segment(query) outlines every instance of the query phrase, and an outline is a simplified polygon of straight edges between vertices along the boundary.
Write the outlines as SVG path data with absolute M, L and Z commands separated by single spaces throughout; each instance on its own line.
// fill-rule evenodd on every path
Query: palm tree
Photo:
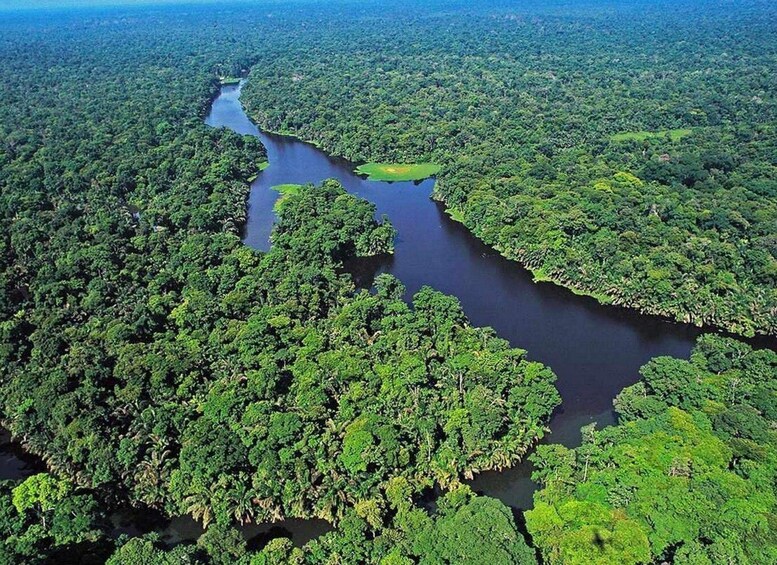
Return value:
M 165 490 L 165 486 L 168 482 L 170 472 L 167 462 L 171 452 L 161 443 L 157 443 L 152 449 L 150 455 L 138 465 L 137 471 L 134 476 L 136 484 L 136 492 L 140 492 L 140 499 L 154 508 L 159 508 L 164 498 Z
M 236 520 L 242 525 L 254 521 L 256 514 L 257 498 L 257 494 L 247 483 L 248 478 L 241 474 L 236 481 L 234 487 L 228 491 L 227 496 L 230 512 Z
M 204 528 L 208 526 L 213 517 L 212 502 L 212 494 L 208 489 L 202 488 L 185 497 L 186 509 L 187 513 L 191 514 L 194 519 L 202 522 Z

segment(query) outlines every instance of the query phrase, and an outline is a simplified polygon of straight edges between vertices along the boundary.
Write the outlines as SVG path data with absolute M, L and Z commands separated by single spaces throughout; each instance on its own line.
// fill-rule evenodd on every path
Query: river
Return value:
M 278 195 L 271 187 L 286 183 L 317 183 L 328 178 L 338 179 L 349 193 L 374 203 L 378 215 L 386 214 L 398 232 L 394 256 L 374 261 L 359 261 L 360 269 L 353 274 L 360 284 L 367 284 L 380 272 L 391 273 L 404 283 L 409 297 L 425 284 L 457 297 L 473 325 L 491 326 L 514 346 L 528 350 L 528 357 L 550 366 L 558 376 L 557 386 L 563 402 L 550 421 L 551 433 L 542 440 L 576 447 L 580 442 L 579 427 L 595 421 L 600 427 L 613 422 L 612 399 L 624 387 L 638 381 L 638 368 L 656 355 L 687 357 L 700 329 L 619 308 L 603 306 L 593 300 L 548 283 L 534 284 L 531 273 L 515 262 L 503 258 L 446 215 L 441 205 L 431 199 L 434 181 L 392 183 L 368 181 L 354 173 L 355 164 L 329 156 L 313 146 L 293 138 L 261 132 L 248 118 L 239 100 L 241 86 L 223 86 L 205 121 L 208 125 L 258 137 L 267 149 L 270 166 L 259 174 L 251 186 L 244 242 L 257 250 L 268 250 L 270 233 L 274 220 L 273 206 Z M 507 471 L 482 473 L 469 483 L 475 491 L 501 500 L 516 512 L 530 507 L 536 486 L 531 480 L 531 463 L 525 462 Z M 130 510 L 114 514 L 114 536 L 124 532 L 133 535 L 154 529 L 170 544 L 199 537 L 203 527 L 187 516 L 167 520 Z M 290 536 L 298 546 L 332 528 L 322 520 L 287 520 L 278 524 L 248 525 L 241 530 L 254 548 L 273 537 Z M 2 436 L 0 440 L 0 479 L 18 479 L 46 469 L 44 465 Z
M 613 423 L 612 399 L 623 387 L 638 381 L 638 368 L 656 355 L 688 356 L 700 329 L 618 308 L 608 307 L 549 283 L 535 284 L 530 273 L 517 263 L 506 259 L 474 237 L 465 227 L 449 218 L 440 204 L 430 199 L 435 180 L 419 182 L 371 182 L 354 173 L 355 164 L 328 156 L 314 146 L 289 137 L 262 132 L 249 119 L 239 101 L 241 86 L 224 86 L 213 104 L 205 123 L 258 137 L 267 149 L 270 166 L 253 181 L 248 203 L 248 219 L 243 238 L 247 246 L 266 251 L 274 219 L 273 206 L 278 194 L 270 188 L 283 183 L 317 183 L 328 178 L 338 179 L 349 193 L 374 203 L 378 215 L 386 214 L 398 232 L 394 255 L 371 265 L 376 269 L 369 273 L 358 273 L 364 280 L 379 272 L 391 273 L 405 284 L 409 296 L 425 284 L 457 297 L 472 324 L 492 327 L 515 347 L 526 349 L 530 358 L 548 364 L 558 376 L 557 386 L 563 402 L 550 422 L 551 433 L 545 440 L 571 446 L 580 445 L 580 427 L 595 421 L 601 426 Z M 505 472 L 485 472 L 470 483 L 477 492 L 496 497 L 515 509 L 529 508 L 535 486 L 530 479 L 530 465 L 525 463 Z

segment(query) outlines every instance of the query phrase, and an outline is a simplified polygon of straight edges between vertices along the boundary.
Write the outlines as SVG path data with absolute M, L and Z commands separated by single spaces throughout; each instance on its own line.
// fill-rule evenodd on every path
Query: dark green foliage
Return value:
M 774 65 L 777 13 L 772 3 L 753 1 L 729 4 L 651 0 L 647 2 L 582 3 L 527 2 L 494 8 L 482 3 L 466 12 L 410 9 L 376 18 L 345 18 L 336 25 L 288 32 L 280 41 L 282 48 L 253 69 L 242 98 L 262 127 L 299 136 L 354 161 L 431 162 L 442 164 L 435 192 L 452 214 L 484 241 L 532 269 L 538 279 L 554 281 L 612 303 L 697 324 L 717 325 L 741 334 L 777 333 L 777 198 L 777 104 Z
M 215 562 L 210 560 L 207 555 L 200 554 L 194 546 L 187 544 L 170 549 L 166 549 L 160 544 L 156 535 L 150 533 L 149 535 L 129 540 L 107 559 L 106 565 L 202 565 Z
M 468 502 L 451 505 L 448 501 L 449 496 L 442 503 L 441 515 L 429 526 L 423 529 L 417 536 L 412 546 L 412 551 L 421 563 L 451 563 L 492 564 L 507 563 L 528 565 L 536 562 L 533 551 L 525 543 L 521 536 L 515 529 L 513 517 L 509 509 L 494 499 L 485 497 L 477 497 Z
M 462 486 L 455 488 L 439 499 L 437 510 L 431 514 L 413 503 L 406 497 L 396 498 L 397 491 L 408 486 L 395 478 L 387 491 L 388 507 L 380 511 L 379 524 L 375 524 L 375 515 L 363 503 L 348 513 L 338 529 L 308 544 L 297 558 L 304 563 L 339 562 L 351 564 L 362 563 L 379 563 L 390 565 L 418 563 L 430 565 L 452 563 L 502 565 L 527 565 L 536 563 L 534 553 L 517 530 L 510 510 L 495 499 L 473 496 L 468 487 Z M 260 556 L 267 556 L 261 563 L 275 563 L 269 558 L 277 552 L 276 546 L 260 552 Z
M 47 474 L 38 474 L 21 481 L 3 481 L 0 485 L 0 563 L 10 565 L 16 563 L 100 563 L 110 554 L 112 547 L 105 534 L 107 522 L 104 510 L 92 494 L 75 488 L 69 481 L 55 478 Z
M 78 24 L 65 18 L 55 30 L 5 23 L 0 88 L 0 214 L 3 218 L 0 307 L 1 415 L 8 427 L 56 470 L 78 478 L 80 486 L 106 486 L 150 504 L 157 504 L 169 476 L 175 429 L 182 427 L 192 409 L 185 404 L 201 385 L 201 327 L 214 324 L 220 313 L 209 309 L 214 296 L 224 296 L 258 258 L 241 246 L 238 234 L 245 215 L 246 179 L 266 157 L 258 141 L 203 126 L 201 108 L 216 86 L 213 71 L 221 57 L 212 53 L 182 66 L 180 48 L 169 33 L 150 33 L 143 25 L 128 25 L 124 18 L 105 29 L 101 19 Z
M 205 127 L 201 118 L 222 77 L 252 75 L 246 95 L 262 125 L 299 134 L 345 156 L 443 164 L 437 193 L 479 237 L 546 276 L 614 302 L 745 332 L 775 332 L 774 74 L 769 72 L 772 8 L 711 8 L 702 19 L 674 9 L 639 17 L 629 11 L 537 13 L 537 18 L 484 7 L 481 13 L 381 7 L 379 11 L 343 6 L 88 13 L 51 20 L 16 16 L 0 21 L 0 417 L 28 449 L 43 456 L 52 473 L 0 486 L 0 563 L 84 562 L 141 563 L 532 563 L 534 559 L 505 506 L 474 496 L 459 481 L 481 470 L 512 466 L 541 435 L 558 400 L 553 373 L 485 328 L 472 328 L 455 299 L 425 287 L 406 305 L 400 280 L 383 275 L 373 292 L 356 292 L 342 261 L 392 252 L 395 232 L 368 204 L 346 194 L 335 181 L 290 192 L 282 203 L 270 253 L 259 254 L 240 244 L 248 182 L 268 158 L 257 140 Z M 582 448 L 542 447 L 536 477 L 546 485 L 528 522 L 535 541 L 550 561 L 584 559 L 768 562 L 774 560 L 774 356 L 728 339 L 702 338 L 690 363 L 660 357 L 643 368 L 643 381 L 617 397 L 622 425 L 600 432 L 587 428 Z M 111 540 L 107 511 L 116 502 L 193 515 L 209 527 L 197 542 L 168 547 L 157 534 Z M 336 530 L 300 549 L 282 538 L 251 552 L 235 525 L 291 517 L 322 516 L 338 524 Z M 434 512 L 422 506 L 420 493 L 434 485 L 445 489 Z
M 382 277 L 374 293 L 357 292 L 342 268 L 343 260 L 392 252 L 395 232 L 387 221 L 375 221 L 374 207 L 349 195 L 334 180 L 286 194 L 267 255 L 245 248 L 240 241 L 249 178 L 267 158 L 258 141 L 202 125 L 202 113 L 221 76 L 237 74 L 251 62 L 245 47 L 214 41 L 218 31 L 201 25 L 203 14 L 195 11 L 177 18 L 121 15 L 62 20 L 52 28 L 20 19 L 4 24 L 0 89 L 0 212 L 8 228 L 2 234 L 0 356 L 0 415 L 5 425 L 58 474 L 71 477 L 80 488 L 172 515 L 188 513 L 211 527 L 196 546 L 168 550 L 153 536 L 121 543 L 114 562 L 239 559 L 247 555 L 232 525 L 315 515 L 339 523 L 351 509 L 364 514 L 374 528 L 383 527 L 376 514 L 386 481 L 402 476 L 414 494 L 436 482 L 447 487 L 480 470 L 512 466 L 541 435 L 558 398 L 552 372 L 497 337 L 491 329 L 470 327 L 456 299 L 425 288 L 407 305 L 399 281 Z M 25 512 L 37 511 L 55 545 L 79 543 L 80 530 L 59 518 L 78 514 L 79 499 L 60 498 L 46 508 L 32 499 Z M 236 22 L 229 33 L 244 35 Z
M 403 291 L 395 279 L 381 277 L 376 295 L 364 291 L 346 297 L 350 282 L 336 273 L 339 258 L 391 249 L 371 238 L 383 228 L 373 222 L 373 207 L 346 194 L 336 182 L 326 182 L 320 187 L 307 187 L 285 199 L 270 250 L 258 263 L 262 282 L 252 280 L 256 302 L 243 319 L 227 317 L 203 341 L 222 347 L 211 367 L 212 385 L 196 402 L 194 416 L 181 432 L 179 465 L 173 465 L 166 502 L 174 510 L 221 523 L 315 516 L 339 522 L 347 508 L 377 494 L 387 479 L 403 475 L 416 491 L 436 480 L 445 486 L 474 471 L 512 465 L 543 431 L 543 425 L 558 400 L 550 370 L 524 359 L 522 351 L 511 349 L 490 330 L 470 327 L 457 301 L 427 288 L 416 294 L 410 307 L 399 299 Z
M 690 361 L 658 357 L 642 368 L 643 380 L 623 391 L 615 401 L 621 424 L 599 431 L 584 429 L 582 446 L 572 451 L 558 446 L 541 446 L 533 457 L 537 470 L 533 477 L 545 487 L 535 495 L 535 508 L 526 513 L 528 530 L 548 563 L 646 563 L 673 560 L 677 563 L 771 563 L 777 561 L 777 540 L 774 529 L 777 501 L 774 479 L 777 474 L 777 437 L 773 410 L 777 400 L 777 354 L 768 350 L 752 350 L 740 341 L 710 336 L 701 337 Z

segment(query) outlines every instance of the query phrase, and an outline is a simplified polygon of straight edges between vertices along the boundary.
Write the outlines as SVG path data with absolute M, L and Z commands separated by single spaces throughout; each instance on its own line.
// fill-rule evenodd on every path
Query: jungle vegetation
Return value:
M 283 52 L 253 68 L 242 98 L 254 119 L 266 129 L 290 133 L 355 162 L 431 162 L 441 165 L 435 192 L 451 213 L 483 241 L 536 272 L 540 280 L 551 280 L 611 303 L 696 324 L 716 326 L 741 334 L 777 334 L 777 163 L 777 76 L 774 72 L 777 43 L 775 4 L 750 0 L 733 5 L 694 1 L 523 3 L 488 10 L 478 5 L 464 11 L 410 11 L 377 19 L 349 19 L 282 38 Z
M 777 354 L 770 350 L 754 350 L 739 341 L 708 335 L 700 338 L 689 361 L 659 356 L 641 368 L 641 381 L 623 390 L 614 401 L 620 424 L 600 430 L 588 426 L 582 430 L 583 446 L 571 450 L 559 445 L 541 445 L 532 457 L 536 469 L 532 477 L 544 486 L 535 495 L 534 508 L 526 513 L 527 528 L 547 564 L 629 564 L 667 562 L 700 565 L 723 563 L 772 563 L 777 561 L 777 437 Z
M 251 76 L 245 94 L 259 122 L 274 130 L 292 132 L 360 162 L 441 163 L 438 197 L 481 238 L 553 279 L 642 309 L 741 331 L 774 333 L 774 118 L 771 6 L 754 1 L 735 9 L 689 4 L 658 17 L 659 1 L 640 16 L 621 4 L 617 10 L 453 8 L 359 5 L 131 10 L 7 16 L 0 23 L 0 305 L 0 419 L 20 443 L 46 460 L 47 472 L 0 483 L 0 563 L 535 563 L 537 553 L 548 562 L 574 563 L 583 549 L 605 562 L 767 562 L 774 559 L 774 355 L 725 338 L 704 337 L 690 361 L 660 358 L 645 366 L 642 381 L 617 397 L 618 427 L 585 430 L 582 448 L 542 447 L 535 458 L 542 489 L 526 519 L 530 539 L 502 502 L 472 493 L 460 479 L 517 463 L 546 431 L 547 420 L 559 401 L 552 372 L 487 329 L 471 326 L 456 299 L 425 287 L 406 304 L 401 281 L 382 275 L 370 291 L 357 291 L 342 262 L 392 252 L 395 233 L 391 223 L 333 181 L 286 190 L 268 254 L 241 245 L 249 179 L 267 165 L 267 155 L 257 140 L 204 126 L 201 120 L 223 77 Z M 109 515 L 126 504 L 167 515 L 191 514 L 208 527 L 197 542 L 169 546 L 155 533 L 118 536 Z M 283 538 L 252 548 L 236 529 L 241 523 L 314 516 L 330 520 L 337 528 L 300 548 Z M 684 26 L 680 14 L 704 14 Z
M 12 435 L 45 460 L 50 472 L 5 487 L 4 550 L 10 561 L 45 561 L 75 550 L 80 543 L 111 544 L 102 520 L 112 506 L 127 503 L 171 515 L 190 514 L 205 525 L 234 533 L 234 524 L 318 516 L 338 525 L 354 512 L 376 527 L 382 516 L 394 516 L 385 500 L 388 481 L 402 479 L 404 503 L 411 504 L 429 488 L 458 489 L 462 477 L 515 464 L 544 433 L 547 420 L 559 401 L 552 372 L 497 337 L 491 329 L 471 327 L 456 300 L 425 287 L 405 304 L 401 282 L 387 276 L 379 278 L 373 292 L 357 291 L 342 267 L 343 260 L 392 252 L 395 231 L 387 220 L 376 221 L 374 207 L 347 194 L 336 181 L 286 191 L 269 253 L 261 254 L 241 244 L 249 177 L 268 159 L 258 140 L 206 127 L 201 118 L 223 75 L 238 75 L 252 63 L 242 49 L 210 41 L 222 31 L 201 28 L 203 13 L 193 12 L 172 27 L 164 14 L 65 17 L 53 27 L 23 18 L 4 23 L 0 115 L 0 212 L 3 216 L 0 347 L 0 416 Z M 525 545 L 502 503 L 458 499 L 428 525 L 450 531 L 450 522 L 476 520 L 488 528 L 507 528 L 510 538 L 503 551 L 525 551 Z M 453 555 L 460 551 L 430 533 L 421 542 Z M 207 539 L 230 540 L 228 534 L 211 533 Z M 500 508 L 494 517 L 483 504 Z

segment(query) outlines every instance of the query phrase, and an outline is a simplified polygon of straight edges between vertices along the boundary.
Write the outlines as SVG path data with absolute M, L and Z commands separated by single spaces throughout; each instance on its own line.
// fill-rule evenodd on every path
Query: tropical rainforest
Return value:
M 620 424 L 597 431 L 591 426 L 582 429 L 583 444 L 574 450 L 558 445 L 541 445 L 532 457 L 535 463 L 534 478 L 544 486 L 535 496 L 535 507 L 526 513 L 527 527 L 547 563 L 614 563 L 627 564 L 665 562 L 704 564 L 727 563 L 773 563 L 777 561 L 777 491 L 774 486 L 777 475 L 777 436 L 775 432 L 777 384 L 777 353 L 767 349 L 755 350 L 735 340 L 709 335 L 700 338 L 689 361 L 659 356 L 641 368 L 641 381 L 623 390 L 613 402 Z
M 385 273 L 361 290 L 343 265 L 392 254 L 397 234 L 389 219 L 330 179 L 318 185 L 285 185 L 267 253 L 242 244 L 251 179 L 266 166 L 268 155 L 258 139 L 204 126 L 203 119 L 221 86 L 247 76 L 243 99 L 260 127 L 300 137 L 356 162 L 419 164 L 438 174 L 435 197 L 477 237 L 546 278 L 611 303 L 742 334 L 777 334 L 777 151 L 774 73 L 777 13 L 770 4 L 753 0 L 736 7 L 683 2 L 547 4 L 279 3 L 11 12 L 0 23 L 0 421 L 17 442 L 44 462 L 44 470 L 0 481 L 0 563 L 311 563 L 765 563 L 777 561 L 777 353 L 731 337 L 703 334 L 689 360 L 658 356 L 615 398 L 616 426 L 582 429 L 582 445 L 573 448 L 547 443 L 548 422 L 560 403 L 554 372 L 491 330 L 471 324 L 457 299 L 425 286 L 407 300 L 403 282 Z M 539 485 L 533 508 L 522 513 L 467 486 L 473 474 L 512 467 L 529 456 Z M 191 516 L 204 527 L 197 541 L 169 543 L 150 525 L 139 533 L 116 528 L 116 511 L 128 507 L 150 516 Z M 257 545 L 243 537 L 241 526 L 289 519 L 325 519 L 333 528 L 302 546 L 281 535 Z
M 532 2 L 479 15 L 476 7 L 463 13 L 401 19 L 402 25 L 365 25 L 359 20 L 308 31 L 304 43 L 293 33 L 283 38 L 284 52 L 253 68 L 243 98 L 256 122 L 269 130 L 293 134 L 354 161 L 431 162 L 442 166 L 434 191 L 453 216 L 489 245 L 533 270 L 538 280 L 550 280 L 610 303 L 743 334 L 777 334 L 777 163 L 777 79 L 773 69 L 777 48 L 774 5 L 746 1 L 736 9 L 703 2 L 639 3 L 573 2 L 571 16 L 555 9 L 538 18 Z

